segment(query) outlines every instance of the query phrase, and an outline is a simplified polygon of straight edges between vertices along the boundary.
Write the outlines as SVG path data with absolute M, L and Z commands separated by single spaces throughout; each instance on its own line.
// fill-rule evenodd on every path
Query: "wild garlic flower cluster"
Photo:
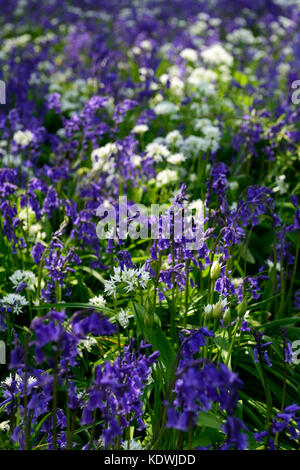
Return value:
M 92 166 L 94 171 L 103 170 L 101 171 L 106 172 L 110 173 L 113 172 L 114 168 L 113 163 L 109 158 L 117 153 L 117 148 L 115 143 L 108 143 L 103 146 L 93 150 L 91 156 L 92 162 Z
M 213 44 L 205 49 L 201 52 L 201 56 L 205 62 L 216 66 L 223 65 L 221 64 L 226 65 L 230 68 L 233 64 L 233 58 L 224 48 L 224 47 L 219 44 Z
M 98 307 L 104 307 L 106 303 L 106 301 L 102 295 L 99 295 L 89 299 L 89 303 L 93 306 Z
M 130 316 L 130 311 L 129 309 L 125 309 L 121 308 L 119 313 L 118 316 L 118 320 L 121 326 L 125 329 L 129 326 L 129 318 L 133 316 L 131 314 Z
M 0 382 L 1 386 L 2 386 L 6 388 L 11 387 L 11 386 L 15 381 L 17 389 L 19 389 L 23 383 L 24 381 L 24 379 L 17 373 L 16 373 L 13 375 L 10 373 L 4 380 Z M 38 382 L 37 378 L 33 376 L 29 376 L 28 379 L 28 385 L 34 386 Z
M 176 170 L 166 169 L 164 170 L 163 170 L 157 174 L 156 182 L 156 186 L 159 188 L 165 186 L 169 184 L 174 184 L 178 182 L 178 173 Z
M 34 138 L 34 134 L 29 130 L 23 131 L 19 130 L 14 134 L 13 139 L 16 144 L 22 147 L 26 147 L 32 142 Z
M 10 427 L 9 424 L 9 420 L 7 420 L 0 423 L 0 431 L 4 432 L 9 431 Z
M 22 287 L 26 287 L 32 290 L 36 287 L 37 279 L 35 275 L 32 271 L 24 270 L 16 270 L 9 278 L 12 283 L 15 290 L 19 291 Z
M 204 308 L 204 313 L 207 321 L 213 317 L 216 318 L 220 318 L 221 316 L 222 311 L 227 307 L 228 302 L 226 298 L 225 298 L 221 300 L 220 300 L 215 304 L 207 304 Z
M 22 295 L 13 293 L 9 293 L 0 300 L 0 304 L 7 312 L 11 312 L 17 315 L 18 315 L 23 312 L 22 311 L 23 307 L 27 306 L 28 302 L 26 298 Z
M 35 213 L 29 205 L 20 209 L 18 213 L 18 217 L 22 225 L 24 231 L 27 235 L 27 237 L 30 241 L 33 240 L 37 241 L 46 239 L 46 234 L 43 230 L 42 224 L 40 222 L 42 218 L 37 222 Z
M 155 162 L 159 162 L 163 160 L 163 158 L 167 158 L 170 156 L 170 152 L 166 146 L 156 141 L 152 141 L 154 142 L 148 144 L 146 147 L 146 157 L 148 157 L 153 158 Z
M 140 268 L 127 268 L 126 265 L 122 271 L 120 267 L 114 267 L 113 272 L 109 280 L 105 281 L 104 286 L 104 290 L 107 295 L 116 297 L 117 289 L 118 286 L 123 287 L 126 293 L 133 292 L 136 287 L 140 287 L 143 289 L 145 289 L 150 278 L 150 273 L 145 270 L 145 265 Z

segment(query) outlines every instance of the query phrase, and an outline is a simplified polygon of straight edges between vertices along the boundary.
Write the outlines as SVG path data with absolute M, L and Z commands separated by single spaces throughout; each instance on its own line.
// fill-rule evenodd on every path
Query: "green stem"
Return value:
M 189 272 L 190 260 L 187 261 L 186 270 L 186 278 L 185 297 L 185 305 L 184 324 L 184 328 L 186 328 L 187 324 L 188 303 L 189 293 Z
M 189 427 L 188 440 L 188 450 L 191 450 L 192 446 L 192 442 L 193 428 L 193 416 L 191 412 L 190 419 Z
M 286 395 L 287 379 L 287 364 L 285 360 L 284 361 L 284 369 L 283 376 L 284 374 L 283 383 L 282 399 L 281 404 L 281 412 L 283 412 L 284 411 Z M 279 441 L 279 432 L 277 432 L 275 436 L 275 445 L 277 448 Z
M 266 373 L 265 368 L 263 364 L 263 359 L 261 355 L 261 353 L 259 353 L 259 358 L 263 377 L 264 389 L 265 393 L 265 397 L 267 408 L 267 420 L 266 425 L 267 435 L 266 437 L 264 449 L 267 450 L 270 436 L 270 431 L 271 431 L 270 427 L 271 421 L 271 404 L 269 398 L 269 389 L 268 387 Z
M 28 412 L 28 335 L 26 336 L 25 349 L 25 360 L 24 381 L 24 412 L 25 432 L 25 450 L 31 450 L 30 426 L 30 422 Z
M 300 245 L 300 230 L 298 233 L 296 249 L 295 261 L 292 274 L 291 281 L 287 297 L 286 303 L 291 307 L 291 302 L 294 284 L 295 282 L 296 275 L 298 264 L 299 253 Z
M 116 320 L 118 319 L 118 315 L 117 300 L 115 296 L 113 296 L 113 300 L 114 310 L 115 312 Z M 121 355 L 121 351 L 120 334 L 120 329 L 119 327 L 117 331 L 118 341 L 118 350 Z
M 238 327 L 240 328 L 241 319 L 236 323 L 236 325 L 233 332 L 232 338 L 229 349 L 225 364 L 227 367 L 228 365 L 230 360 L 234 345 L 237 331 Z
M 56 450 L 57 446 L 57 365 L 58 367 L 57 361 L 58 357 L 56 357 L 55 360 L 53 372 L 53 411 L 52 415 L 53 421 L 53 450 Z M 57 348 L 57 352 L 56 356 L 58 356 L 58 350 Z

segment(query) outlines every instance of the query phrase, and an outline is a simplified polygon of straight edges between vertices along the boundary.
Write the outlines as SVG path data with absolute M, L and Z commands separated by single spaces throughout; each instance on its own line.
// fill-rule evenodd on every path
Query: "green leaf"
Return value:
M 248 76 L 239 71 L 236 71 L 234 74 L 234 78 L 243 88 L 248 82 Z
M 224 340 L 223 337 L 224 332 L 220 332 L 222 333 L 217 333 L 214 339 L 214 342 L 217 346 L 220 351 L 221 348 L 221 356 L 225 363 L 226 363 L 230 347 L 230 343 L 225 335 Z
M 73 302 L 67 303 L 60 302 L 62 303 L 48 303 L 38 306 L 33 306 L 32 309 L 37 310 L 49 309 L 53 309 L 54 307 L 63 308 L 63 309 L 68 308 L 88 309 L 92 308 L 93 310 L 102 311 L 109 314 L 115 314 L 114 310 L 104 306 L 98 307 L 89 303 L 85 303 Z
M 222 422 L 221 418 L 217 416 L 211 412 L 207 412 L 207 413 L 200 411 L 198 415 L 197 424 L 197 426 L 203 426 L 214 429 L 219 430 L 221 429 Z
M 33 446 L 36 438 L 38 435 L 40 430 L 47 419 L 51 416 L 52 412 L 51 410 L 49 413 L 44 416 L 35 428 L 33 434 L 32 432 L 31 441 L 31 446 Z
M 265 329 L 269 329 L 276 328 L 276 329 L 281 326 L 293 324 L 298 323 L 300 323 L 300 317 L 289 317 L 291 318 L 287 318 L 271 321 L 266 323 L 262 325 L 262 328 Z
M 152 318 L 152 325 L 149 325 L 147 319 L 149 319 L 149 315 L 147 311 L 139 304 L 133 303 L 133 307 L 135 315 L 136 320 L 139 328 L 142 334 L 152 345 L 153 351 L 158 350 L 160 353 L 160 359 L 165 367 L 166 368 L 165 375 L 167 381 L 169 380 L 171 369 L 176 356 L 175 351 L 171 343 L 168 339 L 160 326 L 155 318 L 155 314 Z
M 241 257 L 249 263 L 251 264 L 255 264 L 255 259 L 249 249 L 248 247 L 247 249 L 243 246 L 241 249 Z
M 87 266 L 84 266 L 83 265 L 82 270 L 90 274 L 98 280 L 103 284 L 104 284 L 105 280 L 99 272 Z

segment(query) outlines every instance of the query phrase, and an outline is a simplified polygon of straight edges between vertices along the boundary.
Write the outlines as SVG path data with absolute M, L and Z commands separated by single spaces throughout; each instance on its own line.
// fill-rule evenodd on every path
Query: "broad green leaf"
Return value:
M 207 413 L 200 411 L 198 415 L 197 424 L 197 426 L 203 426 L 219 430 L 221 429 L 222 421 L 220 417 L 215 415 L 211 412 L 207 412 Z
M 248 247 L 247 249 L 243 246 L 241 249 L 241 257 L 247 261 L 247 262 L 251 264 L 255 264 L 255 259 L 249 249 Z
M 174 360 L 176 355 L 173 347 L 171 343 L 166 336 L 161 327 L 155 319 L 155 316 L 153 316 L 153 323 L 149 326 L 147 319 L 149 316 L 148 312 L 144 309 L 141 305 L 134 303 L 133 308 L 135 315 L 136 320 L 140 330 L 142 334 L 152 345 L 153 351 L 158 350 L 160 353 L 160 358 L 166 369 L 166 377 L 169 381 L 170 374 Z

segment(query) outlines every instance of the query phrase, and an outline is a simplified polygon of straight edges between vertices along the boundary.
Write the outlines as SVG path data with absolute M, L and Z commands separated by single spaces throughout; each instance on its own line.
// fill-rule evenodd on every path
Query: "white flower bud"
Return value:
M 210 276 L 213 281 L 217 280 L 219 278 L 221 269 L 220 263 L 217 260 L 213 262 L 210 273 Z

